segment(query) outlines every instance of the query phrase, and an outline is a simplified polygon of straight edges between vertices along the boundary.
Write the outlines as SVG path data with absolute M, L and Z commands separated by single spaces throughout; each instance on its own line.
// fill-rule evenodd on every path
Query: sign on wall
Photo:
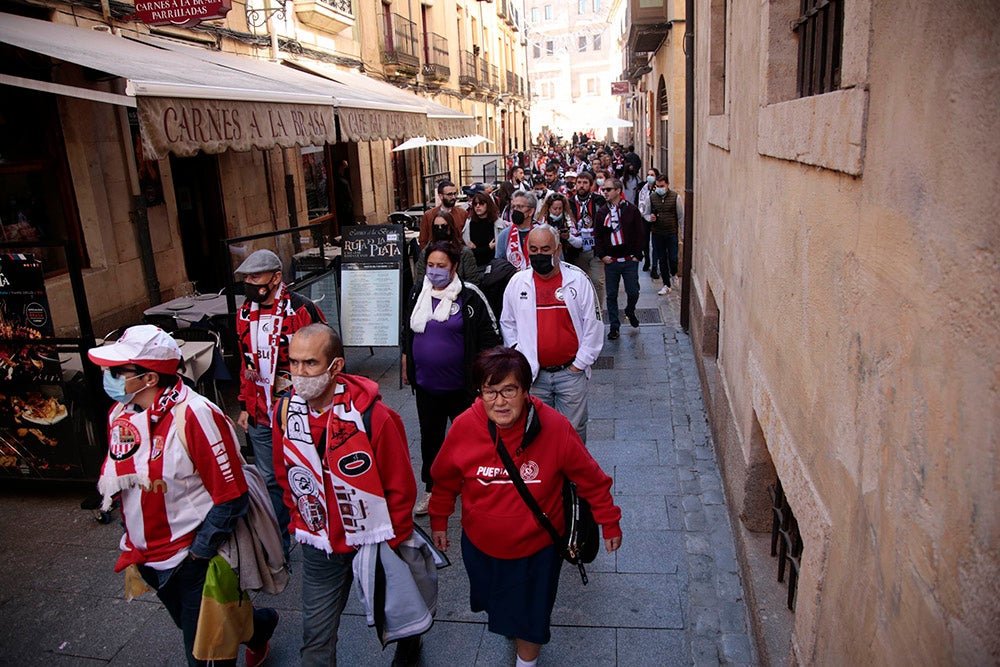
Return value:
M 344 228 L 342 267 L 341 336 L 345 346 L 378 346 L 393 347 L 399 345 L 400 323 L 402 300 L 402 263 L 404 259 L 404 229 L 402 225 L 355 225 Z
M 630 83 L 627 81 L 616 81 L 611 83 L 611 95 L 629 95 L 631 91 Z
M 231 8 L 231 0 L 135 0 L 136 16 L 140 22 L 149 25 L 174 25 L 182 27 L 193 27 L 202 21 L 223 18 Z

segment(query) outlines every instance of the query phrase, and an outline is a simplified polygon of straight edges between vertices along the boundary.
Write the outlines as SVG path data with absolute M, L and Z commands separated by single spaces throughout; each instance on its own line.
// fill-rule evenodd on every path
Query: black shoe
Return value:
M 650 267 L 648 263 L 646 264 L 644 264 L 641 271 L 648 272 L 650 271 Z
M 620 337 L 619 328 L 616 327 L 612 327 L 608 335 L 608 340 L 615 340 Z
M 415 667 L 418 663 L 420 655 L 422 639 L 420 635 L 415 637 L 408 637 L 398 641 L 396 651 L 392 663 L 392 667 Z
M 651 271 L 650 275 L 651 279 L 652 279 L 656 280 L 660 278 L 660 276 L 659 272 L 654 269 L 654 270 Z
M 626 312 L 625 314 L 630 324 L 633 328 L 637 328 L 639 325 L 639 321 L 634 311 L 630 312 Z

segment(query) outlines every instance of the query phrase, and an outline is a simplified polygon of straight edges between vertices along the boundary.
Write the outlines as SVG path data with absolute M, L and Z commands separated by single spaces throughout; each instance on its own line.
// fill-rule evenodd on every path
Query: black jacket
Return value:
M 478 390 L 473 381 L 471 371 L 475 357 L 482 351 L 503 344 L 496 319 L 485 297 L 477 287 L 464 281 L 460 297 L 462 305 L 464 348 L 464 369 L 466 384 L 466 389 L 470 396 L 474 396 Z M 403 351 L 406 356 L 406 372 L 412 386 L 415 382 L 415 364 L 412 353 L 414 333 L 408 324 L 423 284 L 417 284 L 411 291 L 407 303 L 403 325 Z

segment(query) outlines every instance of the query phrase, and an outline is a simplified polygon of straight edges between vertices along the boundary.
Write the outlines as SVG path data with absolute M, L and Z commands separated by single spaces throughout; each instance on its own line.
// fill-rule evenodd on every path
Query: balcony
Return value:
M 425 62 L 423 66 L 423 73 L 424 81 L 427 85 L 439 87 L 450 79 L 450 72 L 447 43 L 447 39 L 439 34 L 429 32 L 424 34 L 424 48 Z
M 478 75 L 477 59 L 474 53 L 469 51 L 463 51 L 460 55 L 460 68 L 459 83 L 464 92 L 469 92 L 475 89 L 479 86 Z
M 515 73 L 509 70 L 505 71 L 505 80 L 506 86 L 504 92 L 511 94 L 517 94 L 518 89 L 516 77 Z
M 418 55 L 416 25 L 412 22 L 396 13 L 384 13 L 379 15 L 380 31 L 382 39 L 381 50 L 382 62 L 385 67 L 387 76 L 401 79 L 415 77 L 420 70 L 420 63 Z
M 479 58 L 478 61 L 479 87 L 479 92 L 485 95 L 492 90 L 492 82 L 490 76 L 490 64 L 486 58 Z
M 490 65 L 490 77 L 489 88 L 491 92 L 496 93 L 500 93 L 500 85 L 499 70 L 496 65 Z
M 508 0 L 497 0 L 496 5 L 497 16 L 505 19 L 509 17 Z
M 629 27 L 627 45 L 627 50 L 636 53 L 654 53 L 660 48 L 672 25 L 668 20 L 667 10 L 668 2 L 663 2 L 658 6 L 645 8 L 643 0 L 626 0 L 626 17 L 625 22 Z
M 296 17 L 302 22 L 312 27 L 332 33 L 338 33 L 354 25 L 354 18 L 352 6 L 352 0 L 296 0 L 294 5 Z

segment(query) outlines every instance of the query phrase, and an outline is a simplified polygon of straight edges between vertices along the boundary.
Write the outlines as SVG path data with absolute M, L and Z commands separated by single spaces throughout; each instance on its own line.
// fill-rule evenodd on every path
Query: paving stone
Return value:
M 692 531 L 703 531 L 707 529 L 708 525 L 704 511 L 698 511 L 696 512 L 685 512 L 684 519 L 685 529 Z
M 551 642 L 544 646 L 538 660 L 538 667 L 548 666 L 557 667 L 568 665 L 584 666 L 589 665 L 614 665 L 616 661 L 616 628 L 580 627 L 553 625 L 551 629 Z M 454 662 L 445 664 L 457 665 L 461 662 Z
M 723 600 L 718 603 L 718 607 L 721 631 L 726 633 L 747 634 L 747 618 L 746 607 L 742 600 L 738 601 L 731 601 Z
M 719 652 L 716 641 L 703 638 L 695 638 L 691 640 L 692 665 L 696 667 L 717 667 L 720 663 Z
M 680 566 L 685 563 L 683 535 L 679 531 L 656 530 L 637 530 L 628 534 L 626 541 L 618 552 L 617 572 L 675 574 Z
M 611 441 L 615 440 L 615 428 L 613 419 L 595 419 L 591 418 L 588 422 L 587 427 L 587 438 L 589 442 L 592 439 L 596 441 Z
M 693 606 L 689 608 L 692 617 L 693 631 L 696 636 L 708 638 L 712 638 L 717 637 L 720 631 L 720 626 L 719 613 L 715 607 L 707 607 Z
M 703 503 L 706 505 L 725 505 L 724 497 L 721 491 L 711 490 L 706 490 L 702 496 Z M 700 482 L 699 487 L 700 489 Z
M 687 647 L 686 632 L 674 630 L 645 630 L 617 629 L 617 664 L 626 667 L 687 667 L 692 663 Z M 577 663 L 581 664 L 596 664 L 594 663 Z
M 712 556 L 712 548 L 707 537 L 703 534 L 686 532 L 685 537 L 686 553 L 707 556 Z
M 635 574 L 623 573 L 612 576 L 591 576 L 589 585 L 583 586 L 576 571 L 567 567 L 563 569 L 552 620 L 556 624 L 596 627 L 664 628 L 679 629 L 683 627 L 682 599 L 679 583 L 675 577 L 659 574 Z
M 615 467 L 615 488 L 618 493 L 635 495 L 652 494 L 677 494 L 678 486 L 673 468 L 647 465 L 622 465 Z
M 615 501 L 622 510 L 622 517 L 621 524 L 626 540 L 630 540 L 631 530 L 658 530 L 677 529 L 670 525 L 667 507 L 666 497 L 662 495 L 633 495 L 615 494 Z
M 634 465 L 641 462 L 658 462 L 658 456 L 657 443 L 652 441 L 599 441 L 590 437 L 588 432 L 587 449 L 606 472 L 616 465 Z
M 752 662 L 753 656 L 749 639 L 745 634 L 724 634 L 722 637 L 722 656 L 725 662 L 732 663 L 748 664 Z

